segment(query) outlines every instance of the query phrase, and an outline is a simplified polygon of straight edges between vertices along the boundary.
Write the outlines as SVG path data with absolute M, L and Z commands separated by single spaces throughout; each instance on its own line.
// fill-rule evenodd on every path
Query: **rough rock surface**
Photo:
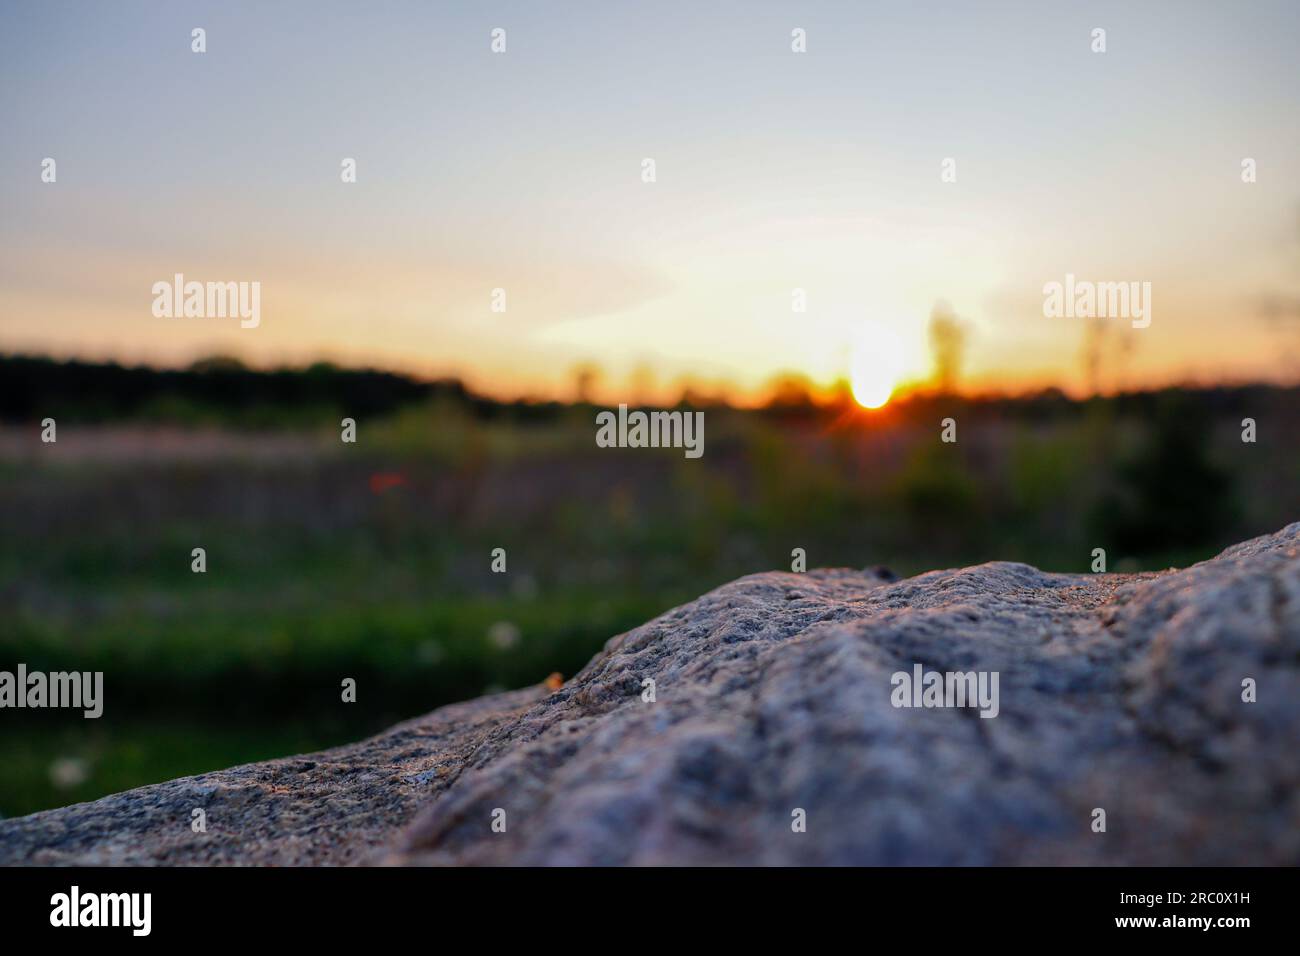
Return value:
M 880 571 L 769 572 L 742 578 L 612 640 L 582 672 L 554 693 L 539 687 L 445 707 L 359 744 L 145 787 L 96 801 L 0 822 L 0 863 L 226 864 L 407 863 L 617 864 L 720 863 L 791 864 L 1300 864 L 1300 527 L 1299 522 L 1185 570 L 1135 575 L 1063 575 L 1000 562 L 895 581 Z M 927 670 L 999 672 L 999 715 L 982 720 L 974 709 L 894 708 L 889 677 L 918 663 Z M 190 811 L 207 811 L 208 833 L 191 833 Z M 1242 702 L 1243 678 L 1256 681 L 1258 702 Z M 1106 833 L 1092 832 L 1093 808 L 1106 809 Z M 792 832 L 793 809 L 806 811 L 807 832 Z M 656 702 L 642 701 L 644 678 L 655 680 Z M 505 810 L 506 832 L 491 828 L 496 809 Z

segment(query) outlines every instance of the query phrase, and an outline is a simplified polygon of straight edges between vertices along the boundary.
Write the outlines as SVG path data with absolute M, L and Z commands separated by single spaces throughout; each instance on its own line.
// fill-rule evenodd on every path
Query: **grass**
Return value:
M 169 432 L 139 457 L 79 455 L 79 433 L 61 431 L 58 452 L 0 462 L 0 669 L 104 671 L 105 716 L 92 722 L 65 711 L 0 715 L 0 814 L 11 816 L 181 775 L 340 744 L 445 703 L 576 672 L 606 640 L 741 574 L 789 567 L 791 548 L 806 548 L 810 567 L 885 564 L 901 575 L 995 559 L 1024 561 L 1051 570 L 1087 572 L 1093 546 L 1108 546 L 1111 569 L 1163 568 L 1209 557 L 1228 542 L 1281 527 L 1300 513 L 1300 455 L 1282 443 L 1243 449 L 1226 425 L 1208 447 L 1161 439 L 1163 426 L 1138 419 L 964 422 L 958 445 L 942 445 L 929 425 L 894 418 L 849 430 L 809 421 L 781 423 L 725 410 L 710 411 L 707 454 L 695 463 L 670 450 L 598 451 L 587 418 L 574 412 L 542 424 L 483 421 L 434 403 L 361 424 L 362 443 L 345 449 L 329 429 L 278 431 Z M 1209 527 L 1207 508 L 1220 518 L 1217 535 L 1163 543 L 1140 523 L 1109 530 L 1095 519 L 1110 499 L 1162 517 L 1160 528 Z M 1214 496 L 1163 493 L 1190 473 L 1203 475 Z M 496 546 L 507 549 L 508 573 L 492 574 L 489 555 Z M 207 573 L 191 573 L 191 549 L 206 549 Z M 357 703 L 340 700 L 342 679 L 357 680 Z M 110 428 L 101 447 L 123 448 Z
M 237 722 L 184 722 L 135 719 L 115 721 L 79 721 L 76 725 L 7 727 L 0 731 L 0 744 L 6 756 L 4 800 L 0 815 L 11 817 L 50 807 L 94 799 L 103 795 L 190 774 L 283 756 L 351 740 L 370 731 L 359 725 L 338 722 L 254 724 Z

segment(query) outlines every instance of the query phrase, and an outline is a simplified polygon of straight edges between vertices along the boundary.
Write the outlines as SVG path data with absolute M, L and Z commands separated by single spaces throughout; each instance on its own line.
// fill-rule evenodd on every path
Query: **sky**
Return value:
M 259 366 L 325 360 L 461 378 L 497 396 L 569 395 L 578 365 L 599 367 L 598 391 L 611 400 L 694 384 L 755 397 L 775 375 L 797 373 L 822 386 L 850 374 L 862 352 L 885 351 L 899 383 L 930 375 L 927 324 L 940 301 L 965 323 L 964 385 L 972 389 L 1084 388 L 1084 319 L 1044 316 L 1044 284 L 1079 280 L 1151 282 L 1151 325 L 1107 321 L 1103 389 L 1188 381 L 1296 380 L 1297 333 L 1261 317 L 1262 297 L 1300 301 L 1300 3 L 1196 3 L 679 2 L 71 3 L 6 0 L 0 7 L 0 350 L 173 366 L 223 353 Z M 260 282 L 261 321 L 155 317 L 153 285 L 179 272 L 188 280 Z M 206 53 L 191 52 L 193 28 L 206 30 Z M 341 181 L 343 159 L 356 159 L 357 182 Z M 493 29 L 506 30 L 506 52 L 491 51 Z M 806 53 L 791 51 L 794 29 L 806 30 Z M 1255 160 L 1256 182 L 1242 182 L 1242 159 Z M 45 157 L 56 160 L 56 182 L 41 181 Z M 1106 52 L 1094 52 L 1093 29 L 1105 29 Z M 491 310 L 496 288 L 506 290 L 506 311 Z M 643 159 L 655 160 L 655 182 L 643 182 Z M 793 289 L 806 295 L 806 312 L 793 311 Z

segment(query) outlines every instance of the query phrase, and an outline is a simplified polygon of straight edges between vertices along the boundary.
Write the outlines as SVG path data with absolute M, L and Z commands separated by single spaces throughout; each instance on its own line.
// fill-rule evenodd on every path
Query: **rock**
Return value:
M 88 803 L 0 822 L 0 863 L 59 864 L 1018 864 L 1300 864 L 1300 527 L 1299 522 L 1185 570 L 1131 575 L 1065 575 L 1002 562 L 896 580 L 882 569 L 755 573 L 609 641 L 581 673 L 554 692 L 542 686 L 445 707 L 359 744 L 145 787 Z M 997 673 L 998 713 L 986 720 L 973 708 L 894 707 L 891 674 L 924 671 Z M 189 829 L 193 808 L 206 810 L 207 833 Z M 1247 677 L 1256 683 L 1257 702 L 1242 700 Z M 1106 832 L 1094 832 L 1095 809 L 1105 810 Z M 794 832 L 799 809 L 807 830 Z

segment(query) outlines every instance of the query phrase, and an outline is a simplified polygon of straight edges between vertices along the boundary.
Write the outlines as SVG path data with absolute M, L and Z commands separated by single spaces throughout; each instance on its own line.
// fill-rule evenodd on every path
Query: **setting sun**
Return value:
M 890 330 L 873 323 L 863 324 L 855 339 L 851 358 L 850 383 L 854 399 L 866 409 L 876 409 L 886 405 L 899 381 L 903 368 L 902 346 L 899 340 Z

